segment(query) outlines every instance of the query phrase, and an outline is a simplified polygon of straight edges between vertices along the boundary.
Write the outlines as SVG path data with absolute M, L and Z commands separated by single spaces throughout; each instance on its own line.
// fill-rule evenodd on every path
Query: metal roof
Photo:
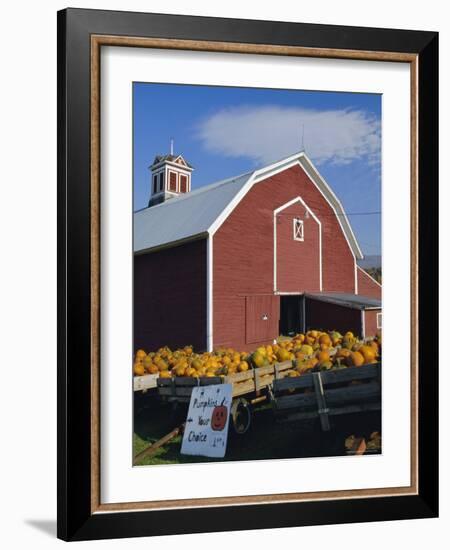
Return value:
M 250 173 L 228 179 L 200 188 L 182 196 L 169 199 L 163 203 L 135 212 L 134 217 L 134 252 L 142 252 L 174 242 L 195 237 L 206 234 L 209 228 L 222 212 L 225 207 L 242 188 L 253 173 Z
M 316 293 L 305 293 L 306 297 L 334 304 L 361 310 L 374 309 L 381 309 L 381 300 L 375 298 L 347 293 L 329 292 L 318 292 Z
M 169 199 L 163 203 L 143 209 L 134 213 L 134 252 L 140 253 L 188 239 L 193 239 L 201 235 L 213 234 L 220 226 L 243 197 L 251 186 L 277 173 L 299 164 L 333 209 L 349 245 L 356 259 L 362 259 L 363 255 L 341 204 L 338 198 L 318 172 L 306 154 L 302 151 L 267 166 L 242 175 L 226 179 L 175 198 Z

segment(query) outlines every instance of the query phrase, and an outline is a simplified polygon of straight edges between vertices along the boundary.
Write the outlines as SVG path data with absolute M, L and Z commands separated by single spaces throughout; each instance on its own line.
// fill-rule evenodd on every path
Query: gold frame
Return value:
M 91 253 L 91 514 L 118 511 L 154 510 L 218 506 L 284 503 L 339 499 L 414 495 L 418 494 L 418 301 L 418 119 L 418 55 L 405 53 L 368 51 L 253 44 L 101 35 L 91 35 L 91 88 L 90 92 L 91 106 Z M 410 63 L 411 131 L 411 197 L 410 201 L 411 211 L 411 423 L 411 484 L 407 487 L 258 495 L 252 496 L 219 497 L 190 499 L 102 504 L 100 500 L 100 51 L 102 46 L 115 46 L 233 53 L 382 61 Z

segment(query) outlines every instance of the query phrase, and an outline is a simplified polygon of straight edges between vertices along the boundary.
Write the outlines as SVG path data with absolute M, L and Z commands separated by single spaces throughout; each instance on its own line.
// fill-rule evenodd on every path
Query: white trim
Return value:
M 150 166 L 151 172 L 151 174 L 159 174 L 160 172 L 165 170 L 165 168 L 166 167 L 162 166 L 158 168 L 153 170 L 153 168 L 152 170 Z
M 254 171 L 249 177 L 247 181 L 241 189 L 227 205 L 221 213 L 211 225 L 208 229 L 209 234 L 213 234 L 218 230 L 234 209 L 241 201 L 254 184 L 275 174 L 285 169 L 295 165 L 298 161 L 298 153 L 281 161 L 265 168 Z M 264 177 L 260 177 L 263 171 L 265 175 Z
M 273 263 L 274 275 L 273 288 L 275 293 L 278 293 L 277 286 L 277 227 L 276 218 L 278 213 L 298 202 L 302 204 L 319 226 L 319 288 L 321 292 L 323 290 L 322 279 L 322 226 L 319 219 L 300 196 L 298 196 L 277 208 L 273 212 Z
M 354 288 L 355 294 L 358 294 L 358 286 L 356 266 L 356 259 L 363 259 L 363 255 L 344 210 L 342 205 L 337 197 L 305 154 L 303 157 L 313 172 L 312 176 L 308 171 L 307 167 L 302 164 L 300 160 L 299 161 L 305 172 L 331 207 L 336 217 L 346 240 L 348 246 L 353 256 L 354 262 Z M 343 222 L 345 222 L 356 249 L 356 253 L 350 242 L 349 237 L 344 229 Z M 334 200 L 338 209 L 343 213 L 339 215 L 334 205 L 331 201 Z M 313 174 L 318 180 L 313 178 Z M 321 189 L 321 184 L 325 188 Z
M 147 168 L 155 170 L 165 167 L 167 165 L 178 168 L 181 170 L 188 171 L 186 172 L 191 173 L 194 169 L 187 166 L 184 166 L 171 161 L 165 160 L 166 161 L 161 161 L 155 165 L 151 165 Z
M 255 171 L 242 188 L 228 204 L 208 229 L 208 232 L 213 235 L 220 227 L 254 184 L 266 179 L 298 164 L 302 168 L 309 178 L 319 191 L 330 206 L 335 214 L 348 245 L 355 259 L 363 259 L 363 254 L 357 242 L 346 215 L 340 202 L 332 190 L 320 175 L 304 152 L 300 152 L 275 163 Z
M 301 302 L 302 304 L 302 322 L 301 331 L 304 333 L 306 333 L 306 298 L 304 295 L 303 298 Z
M 206 241 L 207 250 L 206 255 L 207 283 L 206 285 L 207 289 L 207 310 L 206 343 L 206 348 L 208 352 L 213 351 L 213 236 L 209 235 Z
M 288 295 L 294 295 L 299 296 L 304 295 L 304 291 L 292 292 L 275 291 L 274 294 L 279 296 Z
M 358 259 L 363 259 L 364 256 L 359 246 L 341 202 L 307 156 L 304 153 L 299 160 L 299 162 L 303 167 L 310 178 L 317 187 L 327 201 L 332 207 L 339 222 L 348 244 L 355 257 L 358 256 Z M 345 231 L 342 222 L 344 221 L 350 234 Z M 301 163 L 302 159 L 307 165 L 306 167 Z M 312 176 L 308 170 L 308 168 L 312 171 Z M 352 247 L 350 240 L 354 241 Z M 337 209 L 341 212 L 338 214 Z
M 382 329 L 382 312 L 378 312 L 376 315 L 376 325 L 377 329 Z M 381 323 L 379 323 L 379 319 L 381 318 Z
M 187 166 L 186 162 L 182 156 L 183 155 L 178 155 L 174 160 L 173 162 L 176 163 L 180 158 L 183 162 L 183 165 L 181 166 Z
M 276 247 L 277 239 L 276 217 L 276 213 L 274 210 L 273 215 L 273 290 L 276 295 L 277 291 L 277 245 Z
M 365 275 L 375 283 L 381 288 L 382 288 L 382 285 L 377 281 L 368 273 L 362 268 L 358 265 L 357 264 L 357 268 Z
M 169 161 L 165 161 L 165 165 L 175 168 L 178 170 L 185 172 L 189 174 L 193 171 L 193 168 L 189 168 L 189 167 L 178 164 L 174 162 Z
M 191 189 L 191 173 L 193 169 L 186 168 L 180 165 L 165 160 L 154 167 L 150 166 L 151 174 L 151 196 L 154 196 L 165 191 L 174 194 L 179 195 L 179 174 L 181 173 L 187 177 L 187 193 L 189 193 Z M 176 191 L 174 192 L 169 191 L 169 173 L 176 173 Z M 158 176 L 158 189 L 157 193 L 153 193 L 153 176 Z M 162 172 L 164 175 L 163 187 L 160 191 L 159 180 L 159 176 Z
M 159 185 L 160 187 L 159 180 L 160 174 L 165 172 L 164 168 L 161 168 L 156 171 L 152 171 L 151 174 L 150 178 L 151 184 L 151 196 L 154 196 L 158 194 L 163 192 L 163 190 L 159 190 Z M 153 179 L 155 175 L 157 178 L 157 191 L 155 194 L 153 191 Z
M 158 191 L 157 193 L 153 195 L 154 197 L 162 195 L 170 195 L 176 197 L 180 196 L 179 195 L 178 193 L 173 192 L 163 189 L 162 191 Z M 149 207 L 146 207 L 141 210 L 144 210 L 148 208 Z M 136 213 L 140 211 L 140 210 L 137 211 L 133 213 Z M 171 243 L 166 243 L 169 244 Z
M 293 219 L 293 239 L 296 241 L 300 242 L 304 242 L 304 224 L 303 219 L 295 217 Z M 297 224 L 299 224 L 298 228 Z
M 151 174 L 151 179 L 150 177 L 151 183 L 151 194 L 152 196 L 157 194 L 158 193 L 159 183 L 158 178 L 158 174 L 152 173 Z M 156 186 L 155 183 L 155 178 L 156 180 Z
M 364 339 L 365 337 L 365 331 L 366 333 L 365 326 L 365 309 L 361 310 L 361 327 L 362 333 L 361 338 Z

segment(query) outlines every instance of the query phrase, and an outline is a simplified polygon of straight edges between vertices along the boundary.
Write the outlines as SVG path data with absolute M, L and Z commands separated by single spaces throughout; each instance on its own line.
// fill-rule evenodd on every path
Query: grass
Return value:
M 234 433 L 230 424 L 226 456 L 222 459 L 217 459 L 184 455 L 180 454 L 182 435 L 177 436 L 158 450 L 151 457 L 144 457 L 138 465 L 151 465 L 249 460 L 334 456 L 345 455 L 344 441 L 346 437 L 352 434 L 366 437 L 373 431 L 381 429 L 380 415 L 376 413 L 337 417 L 333 419 L 333 430 L 327 433 L 321 432 L 318 421 L 303 423 L 294 422 L 282 423 L 276 422 L 271 408 L 267 404 L 254 410 L 252 426 L 246 434 L 239 436 Z M 180 410 L 178 414 L 173 413 L 170 406 L 160 403 L 157 396 L 151 393 L 143 394 L 136 392 L 135 399 L 135 415 L 133 445 L 134 456 L 181 424 L 185 418 L 186 410 Z

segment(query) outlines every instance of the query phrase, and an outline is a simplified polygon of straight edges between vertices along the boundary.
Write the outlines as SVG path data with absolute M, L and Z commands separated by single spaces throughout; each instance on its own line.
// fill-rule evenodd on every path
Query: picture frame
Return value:
M 438 34 L 434 32 L 353 27 L 78 9 L 58 11 L 58 537 L 64 540 L 79 540 L 236 530 L 436 517 L 438 513 L 438 369 L 437 345 L 438 303 Z M 100 502 L 100 330 L 100 216 L 100 50 L 105 46 L 181 50 L 336 59 L 353 59 L 407 63 L 411 70 L 411 195 L 404 200 L 409 202 L 411 209 L 411 484 L 407 487 L 297 494 L 293 493 L 174 501 L 125 502 L 112 506 Z

